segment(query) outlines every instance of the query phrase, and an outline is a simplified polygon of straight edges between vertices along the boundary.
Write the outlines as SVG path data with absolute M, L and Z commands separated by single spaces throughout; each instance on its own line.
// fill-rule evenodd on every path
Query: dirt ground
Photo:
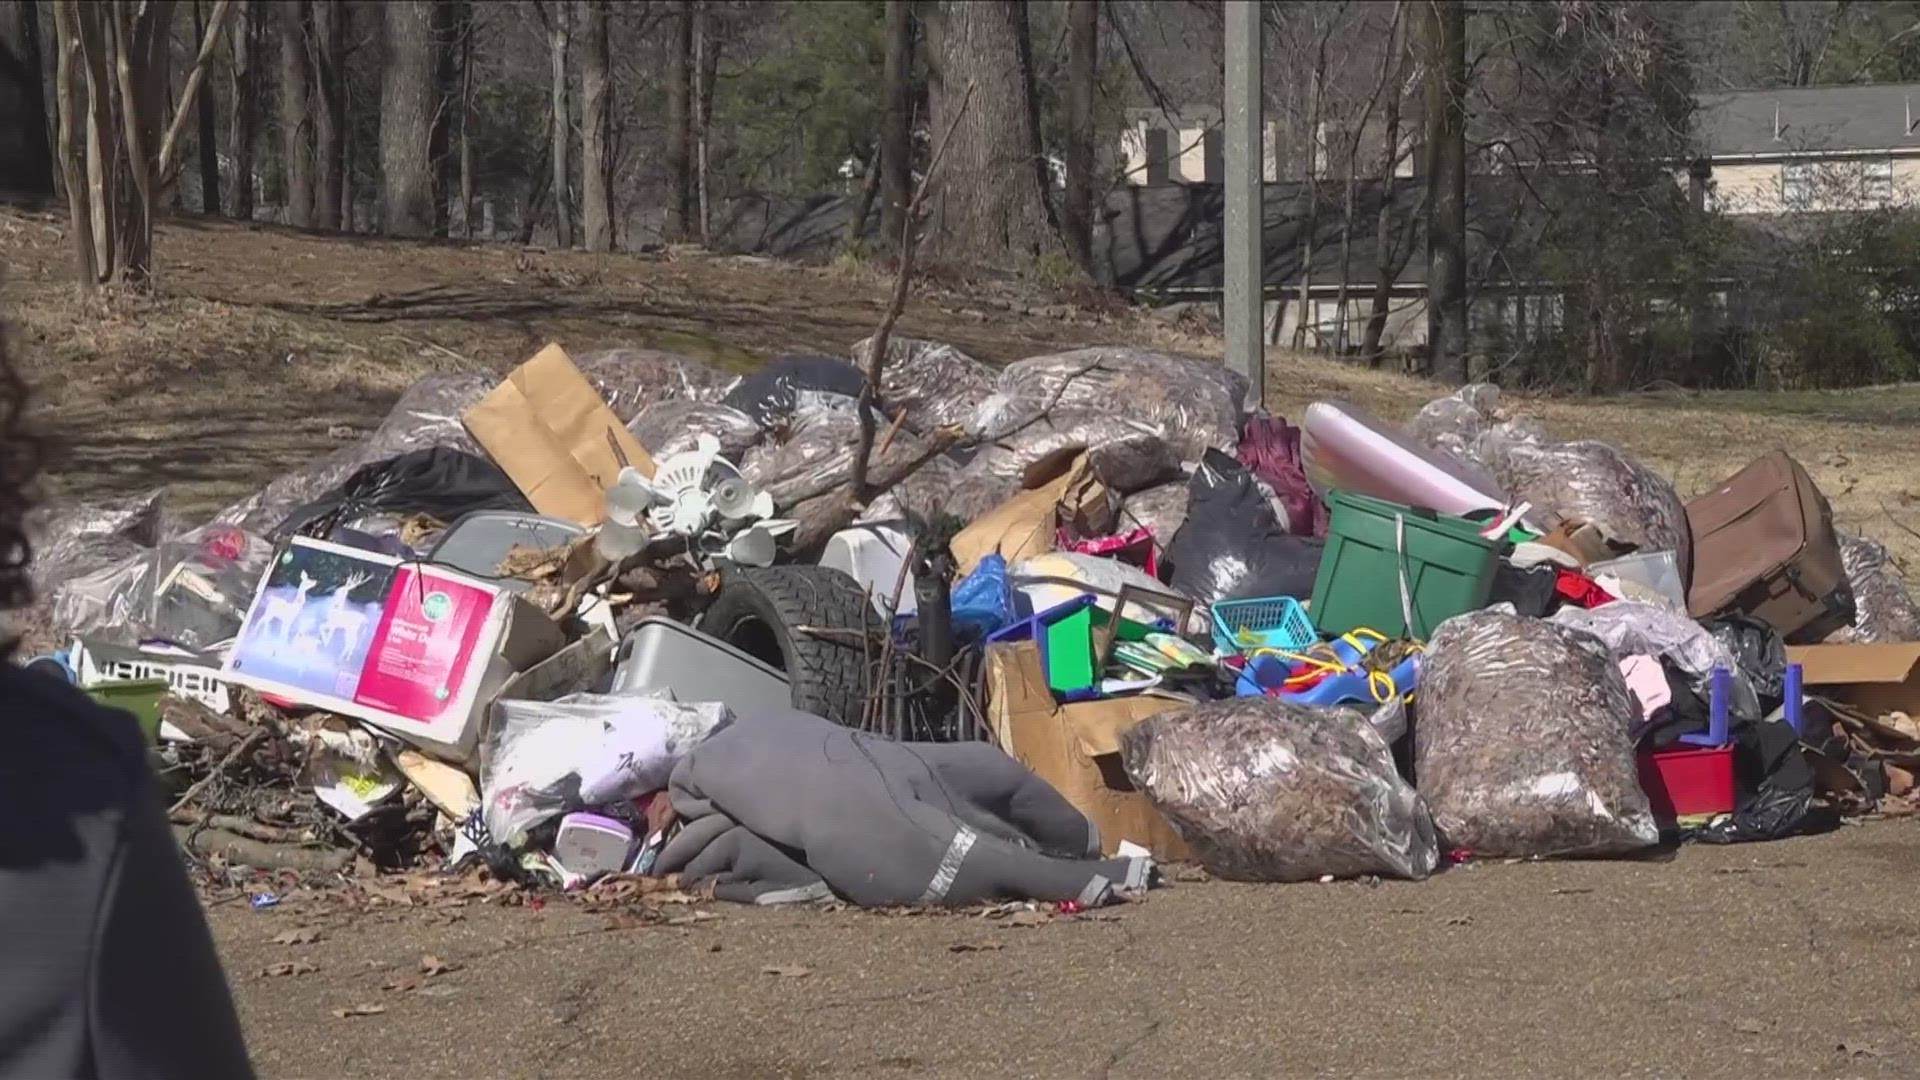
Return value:
M 679 925 L 644 925 L 552 904 L 542 911 L 491 907 L 328 916 L 315 905 L 251 911 L 241 902 L 211 912 L 262 1076 L 477 1078 L 664 1075 L 689 1080 L 836 1077 L 1500 1077 L 1911 1077 L 1920 1044 L 1913 1027 L 1920 917 L 1910 895 L 1920 824 L 1907 819 L 1849 827 L 1834 835 L 1731 848 L 1690 847 L 1651 861 L 1467 866 L 1422 883 L 1295 885 L 1176 884 L 1106 917 L 1018 927 L 963 914 L 903 916 L 700 904 L 710 921 L 673 907 Z M 458 968 L 402 990 L 381 987 L 419 975 L 423 955 Z M 321 929 L 312 945 L 276 945 L 275 937 L 304 926 Z M 304 959 L 318 970 L 288 977 L 260 973 Z M 359 1005 L 385 1008 L 375 1016 L 334 1016 Z
M 210 911 L 259 1064 L 269 1077 L 794 1076 L 1911 1076 L 1917 914 L 1909 890 L 1920 826 L 1898 820 L 1767 846 L 1687 849 L 1667 861 L 1471 867 L 1420 885 L 1176 886 L 1108 918 L 1007 929 L 979 918 L 711 908 L 718 920 L 623 928 L 568 907 L 329 914 L 317 901 L 260 912 L 225 904 Z M 317 237 L 188 219 L 161 230 L 160 299 L 78 302 L 69 280 L 71 251 L 58 216 L 0 210 L 0 312 L 39 396 L 35 411 L 66 446 L 47 484 L 52 497 L 94 497 L 171 484 L 180 511 L 204 514 L 378 423 L 395 396 L 429 370 L 505 370 L 551 339 L 578 351 L 619 344 L 671 349 L 736 369 L 786 350 L 842 354 L 879 321 L 888 281 L 868 267 L 801 268 L 682 252 L 636 257 Z M 1828 394 L 1652 394 L 1528 403 L 1557 433 L 1610 439 L 1662 469 L 1692 495 L 1771 447 L 1794 451 L 1833 499 L 1842 522 L 1920 558 L 1920 452 L 1912 441 L 1920 387 Z M 933 289 L 918 294 L 899 327 L 998 362 L 1084 344 L 1133 344 L 1217 356 L 1220 342 L 1142 315 L 1045 296 Z M 1292 416 L 1314 398 L 1344 397 L 1398 419 L 1438 392 L 1415 379 L 1278 354 L 1270 359 L 1269 407 Z M 428 954 L 459 967 L 410 990 L 381 990 Z M 319 925 L 320 943 L 279 946 L 276 934 Z M 303 976 L 258 973 L 299 958 L 318 966 Z M 363 1004 L 386 1011 L 342 1019 L 332 1013 Z

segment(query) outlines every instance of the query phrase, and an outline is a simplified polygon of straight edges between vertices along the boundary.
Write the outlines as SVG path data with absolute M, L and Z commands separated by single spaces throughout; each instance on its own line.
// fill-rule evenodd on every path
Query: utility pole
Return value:
M 1265 405 L 1264 338 L 1263 212 L 1263 118 L 1261 80 L 1263 2 L 1259 0 L 1229 0 L 1225 5 L 1225 111 L 1223 136 L 1226 200 L 1223 234 L 1226 363 L 1249 380 L 1252 406 Z

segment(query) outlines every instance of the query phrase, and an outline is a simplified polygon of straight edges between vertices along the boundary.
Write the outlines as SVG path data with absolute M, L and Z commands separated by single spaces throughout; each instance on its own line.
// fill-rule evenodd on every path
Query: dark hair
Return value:
M 31 505 L 31 489 L 43 463 L 45 440 L 26 426 L 26 414 L 29 393 L 27 383 L 9 359 L 5 348 L 4 327 L 0 327 L 0 609 L 13 609 L 25 605 L 31 598 L 30 564 L 31 552 L 25 521 Z M 0 657 L 9 653 L 14 642 L 0 637 Z

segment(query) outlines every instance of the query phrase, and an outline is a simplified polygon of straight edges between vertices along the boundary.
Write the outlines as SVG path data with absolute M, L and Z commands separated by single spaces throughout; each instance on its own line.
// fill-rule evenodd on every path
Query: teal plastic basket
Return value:
M 1316 642 L 1319 635 L 1300 602 L 1289 596 L 1216 602 L 1211 608 L 1214 641 L 1221 651 L 1229 653 L 1245 653 L 1264 648 L 1298 651 Z

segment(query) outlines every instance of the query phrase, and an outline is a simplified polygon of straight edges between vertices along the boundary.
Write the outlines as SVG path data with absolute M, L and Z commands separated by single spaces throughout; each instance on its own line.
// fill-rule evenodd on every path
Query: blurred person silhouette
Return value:
M 234 1007 L 208 927 L 184 868 L 148 763 L 144 738 L 130 714 L 98 706 L 75 686 L 19 667 L 12 633 L 0 626 L 0 1080 L 222 1080 L 253 1077 Z M 29 599 L 30 550 L 24 522 L 46 444 L 26 423 L 27 386 L 0 343 L 0 609 L 17 609 Z

